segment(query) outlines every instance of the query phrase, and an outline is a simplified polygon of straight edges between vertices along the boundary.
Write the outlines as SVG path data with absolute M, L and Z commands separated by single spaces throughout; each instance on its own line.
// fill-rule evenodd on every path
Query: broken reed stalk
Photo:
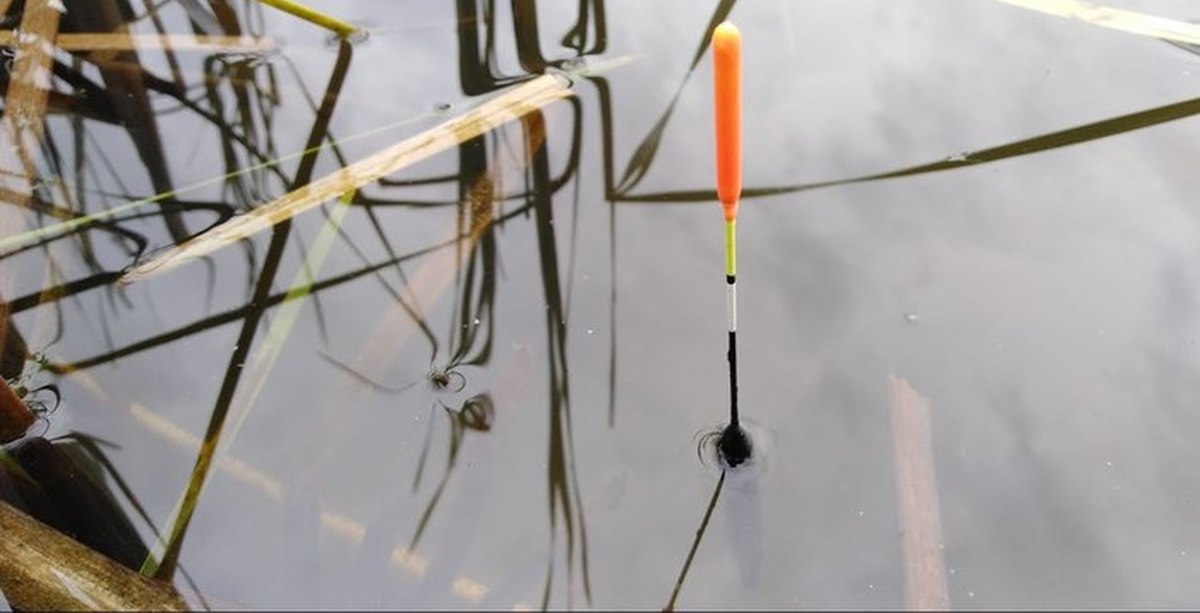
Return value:
M 0 588 L 11 605 L 18 610 L 188 610 L 188 606 L 171 585 L 143 577 L 116 562 L 17 510 L 5 502 L 0 502 Z
M 570 95 L 570 81 L 566 76 L 546 74 L 525 83 L 461 115 L 363 159 L 242 215 L 238 216 L 135 267 L 120 279 L 123 284 L 132 283 L 206 255 L 220 248 L 246 238 L 318 205 L 468 140 L 559 99 Z
M 283 11 L 327 29 L 344 38 L 348 37 L 359 31 L 358 27 L 294 1 L 295 0 L 259 0 L 261 3 Z
M 39 150 L 50 87 L 49 77 L 53 61 L 53 45 L 58 32 L 61 14 L 48 5 L 49 0 L 29 0 L 26 4 L 20 27 L 21 36 L 12 41 L 14 58 L 5 98 L 3 124 L 0 130 L 0 185 L 17 209 L 27 208 L 37 170 L 36 161 L 31 157 Z M 10 223 L 0 224 L 0 235 L 6 236 L 14 233 Z M 11 223 L 13 215 L 4 215 Z
M 10 206 L 0 208 L 0 237 L 16 236 L 25 229 L 33 194 L 33 186 L 39 175 L 37 155 L 42 151 L 43 130 L 51 84 L 54 42 L 58 34 L 61 13 L 52 6 L 50 0 L 26 0 L 18 36 L 13 47 L 14 57 L 4 102 L 4 112 L 0 128 L 0 193 Z M 16 270 L 9 270 L 0 275 L 0 296 L 11 295 L 20 275 Z M 5 308 L 0 326 L 12 326 Z M 7 335 L 0 332 L 0 341 Z
M 890 376 L 890 414 L 892 423 L 898 504 L 902 537 L 906 608 L 910 610 L 948 610 L 950 605 L 945 565 L 937 488 L 932 449 L 929 401 L 918 394 L 906 380 Z
M 54 48 L 70 52 L 108 50 L 131 50 L 168 49 L 176 51 L 199 51 L 266 52 L 276 48 L 275 42 L 267 37 L 172 34 L 168 35 L 117 33 L 67 33 L 58 35 L 54 42 Z M 11 31 L 0 31 L 0 46 L 11 47 L 17 43 L 17 36 Z
M 173 198 L 185 193 L 223 183 L 230 179 L 260 170 L 278 167 L 282 163 L 299 159 L 315 151 L 331 147 L 331 143 L 326 142 L 314 147 L 239 168 L 231 172 L 194 183 L 190 185 L 136 200 L 84 215 L 80 214 L 74 215 L 62 208 L 54 209 L 56 216 L 66 220 L 59 223 L 24 231 L 14 227 L 6 231 L 3 222 L 4 213 L 7 209 L 0 207 L 0 258 L 12 250 L 19 250 L 39 242 L 57 238 L 107 220 L 113 220 L 147 206 Z M 565 73 L 564 80 L 594 76 L 632 61 L 634 56 L 625 55 L 590 64 Z M 345 144 L 382 134 L 428 118 L 437 113 L 431 111 L 377 127 L 351 136 L 338 139 L 337 144 Z M 492 98 L 483 102 L 481 106 L 513 91 L 509 89 L 498 93 Z M 17 201 L 1 188 L 0 198 L 13 202 Z M 8 177 L 0 171 L 0 187 Z M 0 146 L 0 162 L 4 159 L 5 147 Z M 0 131 L 0 145 L 4 144 L 4 131 Z M 330 194 L 329 199 L 333 199 L 342 192 Z M 557 97 L 570 95 L 568 90 Z

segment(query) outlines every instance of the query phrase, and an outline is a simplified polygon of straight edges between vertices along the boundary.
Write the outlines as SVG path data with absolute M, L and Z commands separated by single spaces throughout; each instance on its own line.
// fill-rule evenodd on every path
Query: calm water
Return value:
M 467 110 L 472 101 L 547 65 L 598 72 L 574 79 L 573 97 L 364 187 L 313 278 L 321 283 L 292 317 L 273 299 L 255 321 L 256 285 L 280 297 L 304 274 L 333 205 L 297 216 L 275 262 L 269 231 L 163 275 L 120 288 L 102 274 L 133 265 L 130 243 L 98 229 L 2 259 L 8 300 L 74 280 L 97 279 L 95 286 L 16 309 L 11 322 L 45 366 L 26 365 L 29 381 L 59 384 L 63 402 L 49 417 L 50 435 L 76 430 L 114 443 L 106 452 L 159 529 L 169 525 L 224 387 L 235 392 L 216 460 L 183 541 L 176 584 L 192 603 L 221 607 L 662 607 L 667 603 L 718 480 L 696 455 L 698 435 L 722 423 L 727 409 L 720 208 L 700 192 L 712 189 L 709 56 L 688 71 L 714 13 L 695 2 L 482 3 L 450 3 L 313 0 L 312 5 L 368 27 L 370 38 L 350 50 L 339 97 L 324 99 L 340 53 L 323 30 L 272 9 L 237 14 L 244 29 L 271 37 L 278 50 L 264 54 L 145 50 L 113 60 L 186 85 L 182 97 L 151 90 L 147 110 L 126 126 L 55 111 L 46 121 L 57 154 L 38 163 L 49 201 L 100 210 L 304 150 L 323 100 L 338 150 L 318 154 L 315 178 Z M 1200 55 L 1163 42 L 988 1 L 737 2 L 730 14 L 744 33 L 746 190 L 854 179 L 947 160 L 983 163 L 745 199 L 739 216 L 741 406 L 767 452 L 750 472 L 730 476 L 722 491 L 676 606 L 902 608 L 905 585 L 889 412 L 889 376 L 904 380 L 929 401 L 949 594 L 953 607 L 1194 607 L 1200 604 L 1200 412 L 1200 266 L 1200 176 L 1194 170 L 1200 103 L 1190 102 L 1175 120 L 1139 127 L 1130 115 L 1195 99 L 1200 82 Z M 189 233 L 289 192 L 298 161 L 191 190 L 171 203 Z M 158 252 L 174 242 L 157 204 L 114 221 Z M 1185 21 L 1200 17 L 1193 2 L 1127 1 L 1112 5 Z M 1052 148 L 1040 137 L 1088 123 L 1097 127 L 1074 145 Z M 160 10 L 166 32 L 192 33 L 181 1 Z M 126 89 L 86 61 L 78 71 L 113 95 Z M 1027 153 L 969 155 L 1030 138 Z M 47 216 L 16 221 L 23 230 L 55 224 Z M 151 118 L 161 150 L 145 150 Z

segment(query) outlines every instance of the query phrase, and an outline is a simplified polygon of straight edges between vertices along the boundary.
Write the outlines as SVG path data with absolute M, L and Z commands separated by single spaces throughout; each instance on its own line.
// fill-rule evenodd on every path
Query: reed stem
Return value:
M 295 0 L 259 0 L 259 2 L 283 11 L 332 31 L 340 37 L 346 38 L 359 31 L 358 27 L 294 1 Z

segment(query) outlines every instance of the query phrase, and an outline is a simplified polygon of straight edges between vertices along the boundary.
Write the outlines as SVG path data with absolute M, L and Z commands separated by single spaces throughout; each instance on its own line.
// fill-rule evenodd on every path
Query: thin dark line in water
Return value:
M 723 469 L 708 505 L 700 526 L 697 530 L 695 538 L 684 563 L 669 600 L 663 611 L 673 611 L 677 599 L 690 568 L 699 545 L 706 531 L 708 524 L 716 506 L 725 478 L 726 473 Z
M 402 386 L 390 386 L 377 381 L 359 372 L 349 365 L 337 359 L 323 350 L 319 350 L 318 355 L 323 359 L 353 378 L 360 382 L 381 392 L 398 393 L 403 392 L 411 388 L 418 383 L 423 379 L 417 379 Z

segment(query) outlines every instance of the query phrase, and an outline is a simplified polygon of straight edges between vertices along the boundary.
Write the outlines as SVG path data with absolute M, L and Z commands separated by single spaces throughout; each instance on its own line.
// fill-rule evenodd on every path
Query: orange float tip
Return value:
M 741 133 L 741 34 L 737 27 L 728 21 L 724 21 L 715 28 L 712 37 L 714 76 L 714 101 L 717 190 L 727 221 L 735 220 L 742 186 Z

